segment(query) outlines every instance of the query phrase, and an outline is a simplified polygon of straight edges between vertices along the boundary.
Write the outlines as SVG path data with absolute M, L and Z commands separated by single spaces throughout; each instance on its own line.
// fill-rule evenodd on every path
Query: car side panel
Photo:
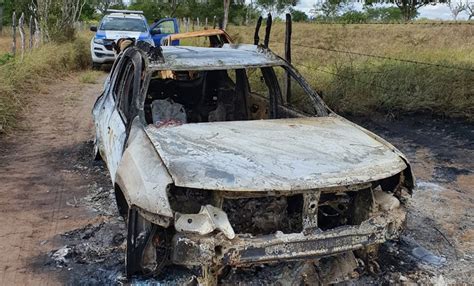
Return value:
M 107 166 L 111 176 L 113 184 L 115 182 L 114 180 L 116 172 L 122 156 L 123 148 L 125 142 L 126 136 L 126 128 L 117 108 L 114 108 L 112 113 L 108 122 L 106 138 L 104 146 L 106 150 L 107 156 Z
M 161 160 L 153 145 L 144 131 L 142 126 L 137 117 L 132 125 L 129 139 L 121 161 L 117 170 L 115 181 L 123 193 L 127 201 L 129 206 L 135 205 L 146 212 L 167 218 L 172 218 L 173 214 L 168 199 L 167 191 L 169 187 L 173 182 L 164 164 Z

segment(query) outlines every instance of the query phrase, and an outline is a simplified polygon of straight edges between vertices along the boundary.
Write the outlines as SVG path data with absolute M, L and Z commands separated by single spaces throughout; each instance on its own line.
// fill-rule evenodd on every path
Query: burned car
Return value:
M 114 186 L 119 212 L 124 216 L 128 228 L 126 262 L 127 276 L 158 273 L 163 266 L 174 264 L 196 269 L 200 278 L 213 285 L 228 268 L 238 269 L 257 265 L 296 261 L 321 267 L 318 261 L 328 257 L 341 258 L 350 270 L 339 279 L 353 277 L 356 261 L 373 261 L 379 244 L 397 237 L 405 221 L 404 201 L 411 193 L 415 183 L 409 163 L 403 154 L 381 138 L 331 111 L 292 65 L 262 46 L 226 44 L 220 48 L 169 46 L 145 49 L 133 46 L 122 52 L 115 63 L 103 93 L 92 110 L 96 128 L 95 153 L 105 161 Z

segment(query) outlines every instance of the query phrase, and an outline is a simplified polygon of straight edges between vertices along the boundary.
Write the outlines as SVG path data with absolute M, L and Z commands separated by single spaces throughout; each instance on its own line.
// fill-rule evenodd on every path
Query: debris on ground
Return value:
M 458 200 L 469 195 L 469 189 L 460 183 L 460 179 L 472 175 L 472 159 L 464 156 L 474 149 L 472 134 L 460 128 L 459 134 L 452 130 L 460 127 L 437 126 L 435 122 L 430 125 L 416 124 L 415 118 L 412 124 L 408 121 L 367 123 L 366 126 L 382 134 L 402 149 L 415 166 L 415 174 L 419 176 L 418 181 L 419 188 L 414 194 L 408 207 L 407 228 L 399 241 L 389 241 L 380 247 L 379 260 L 380 272 L 375 274 L 359 273 L 348 283 L 351 285 L 384 284 L 401 284 L 444 285 L 464 283 L 474 283 L 474 253 L 467 247 L 471 242 L 462 239 L 468 239 L 469 230 L 473 228 L 473 221 L 468 199 Z M 194 273 L 180 267 L 167 267 L 163 275 L 156 277 L 144 277 L 127 280 L 124 275 L 124 263 L 126 232 L 124 221 L 118 214 L 113 191 L 110 186 L 104 166 L 99 163 L 89 163 L 91 143 L 85 143 L 77 164 L 88 167 L 74 167 L 73 171 L 81 173 L 89 179 L 89 196 L 70 201 L 71 205 L 78 204 L 90 206 L 98 216 L 97 222 L 61 235 L 63 246 L 50 254 L 51 266 L 67 272 L 65 284 L 82 285 L 190 285 L 195 279 Z M 288 278 L 297 276 L 308 269 L 294 263 L 278 264 L 240 269 L 228 269 L 221 281 L 221 285 L 261 285 L 262 281 L 266 283 L 288 285 Z M 450 204 L 456 204 L 446 210 L 442 209 Z M 456 221 L 447 211 L 454 212 Z M 316 285 L 314 281 L 301 281 Z M 441 138 L 434 142 L 432 137 Z M 453 150 L 453 146 L 457 146 L 458 150 Z

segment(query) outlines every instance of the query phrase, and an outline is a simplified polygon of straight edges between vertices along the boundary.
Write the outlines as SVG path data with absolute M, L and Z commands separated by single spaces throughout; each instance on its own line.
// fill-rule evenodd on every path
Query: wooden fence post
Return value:
M 257 21 L 254 35 L 254 45 L 258 45 L 259 43 L 260 38 L 259 37 L 259 32 L 263 18 L 260 15 Z
M 0 35 L 3 31 L 3 17 L 4 7 L 3 9 L 4 1 L 2 0 L 0 0 Z
M 208 29 L 208 19 L 206 16 L 205 21 L 205 29 Z
M 291 63 L 291 46 L 292 24 L 292 19 L 291 14 L 287 13 L 286 16 L 286 21 L 285 42 L 285 58 L 287 62 Z M 285 74 L 285 95 L 283 99 L 286 104 L 291 95 L 291 79 L 290 75 L 287 71 Z
M 191 19 L 192 27 L 192 31 L 196 30 L 195 29 L 195 23 L 194 18 L 192 21 Z
M 12 17 L 12 39 L 13 37 L 12 46 L 12 53 L 15 57 L 16 51 L 16 18 L 16 13 L 14 10 Z
M 25 38 L 24 21 L 24 13 L 22 13 L 19 20 L 19 30 L 21 42 L 21 56 L 23 59 L 25 48 Z
M 213 19 L 213 29 L 217 28 L 216 27 L 216 16 L 214 16 Z
M 264 41 L 264 45 L 267 49 L 269 45 L 270 34 L 271 32 L 272 21 L 272 17 L 270 13 L 268 13 L 267 18 L 266 24 L 266 28 Z
M 36 18 L 34 18 L 35 30 L 34 33 L 34 48 L 37 48 L 39 45 L 41 38 L 41 32 L 39 26 L 39 24 Z
M 200 21 L 198 16 L 196 20 L 197 27 L 198 31 L 200 28 Z
M 34 16 L 30 15 L 29 24 L 29 49 L 31 50 L 33 47 L 33 41 L 35 30 L 34 31 L 33 17 Z

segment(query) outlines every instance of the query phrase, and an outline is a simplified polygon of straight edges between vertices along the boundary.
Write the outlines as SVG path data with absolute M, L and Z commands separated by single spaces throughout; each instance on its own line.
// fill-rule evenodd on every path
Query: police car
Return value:
M 121 38 L 134 38 L 138 41 L 144 41 L 154 45 L 154 41 L 150 32 L 150 28 L 142 11 L 116 10 L 107 10 L 107 14 L 103 17 L 98 26 L 93 26 L 89 29 L 96 33 L 91 42 L 91 51 L 93 66 L 98 68 L 101 64 L 114 62 L 116 56 L 113 50 L 113 42 Z

